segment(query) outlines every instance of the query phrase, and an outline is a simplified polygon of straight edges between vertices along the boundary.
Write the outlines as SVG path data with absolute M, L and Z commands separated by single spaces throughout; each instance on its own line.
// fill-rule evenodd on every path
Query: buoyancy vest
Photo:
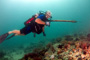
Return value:
M 38 17 L 34 17 L 36 16 L 36 14 L 34 15 L 30 18 L 24 22 L 25 27 L 26 26 L 29 25 L 32 21 L 36 19 Z M 45 15 L 45 13 L 41 11 L 38 13 L 38 16 L 43 15 Z
M 34 32 L 38 34 L 40 34 L 43 30 L 41 29 L 45 26 L 41 24 L 38 24 L 34 21 L 36 20 L 34 20 L 32 21 L 31 21 L 30 25 L 31 23 L 32 32 Z M 44 14 L 43 17 L 40 19 L 45 22 L 46 21 L 48 20 L 45 16 Z
M 33 16 L 26 21 L 24 23 L 25 26 L 28 26 L 31 22 L 31 21 L 36 19 L 35 16 L 36 15 Z
M 44 25 L 38 24 L 35 21 L 36 18 L 35 17 L 36 15 L 34 15 L 26 21 L 24 23 L 25 26 L 30 26 L 31 27 L 32 32 L 35 32 L 35 33 L 40 34 L 42 32 L 42 29 L 44 27 Z M 49 20 L 46 18 L 45 13 L 41 11 L 41 12 L 38 13 L 40 17 L 41 16 L 41 18 L 40 19 L 45 22 L 46 21 Z M 43 16 L 43 17 L 42 17 Z

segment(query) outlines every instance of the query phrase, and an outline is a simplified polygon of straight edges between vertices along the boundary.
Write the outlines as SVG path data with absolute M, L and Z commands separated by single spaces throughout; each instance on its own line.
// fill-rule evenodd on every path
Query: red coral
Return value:
M 83 51 L 83 54 L 86 55 L 88 53 L 85 51 Z
M 70 44 L 66 44 L 64 47 L 65 49 L 69 49 L 70 48 Z
M 74 52 L 76 52 L 76 50 L 74 49 L 71 50 Z
M 86 49 L 87 45 L 87 43 L 86 42 L 82 42 L 80 47 L 83 49 Z
M 40 57 L 35 57 L 32 59 L 37 60 L 42 60 L 42 58 Z

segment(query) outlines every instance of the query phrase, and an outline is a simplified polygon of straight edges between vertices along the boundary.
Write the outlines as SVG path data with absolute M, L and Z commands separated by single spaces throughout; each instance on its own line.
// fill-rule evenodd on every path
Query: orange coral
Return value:
M 80 43 L 78 42 L 75 43 L 75 48 L 78 49 L 80 47 Z
M 62 52 L 60 48 L 57 52 L 58 55 Z
M 86 49 L 84 48 L 87 47 L 87 43 L 86 42 L 82 42 L 80 46 L 81 46 L 82 49 Z
M 72 60 L 73 58 L 74 57 L 69 57 L 68 60 Z
M 76 52 L 76 49 L 72 49 L 73 52 Z
M 69 49 L 70 48 L 70 44 L 66 44 L 64 47 L 65 49 Z

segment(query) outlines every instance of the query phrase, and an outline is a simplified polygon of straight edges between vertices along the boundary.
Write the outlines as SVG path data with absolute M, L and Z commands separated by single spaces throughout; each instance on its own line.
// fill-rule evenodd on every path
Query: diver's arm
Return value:
M 38 18 L 35 20 L 36 23 L 45 25 L 45 22 Z

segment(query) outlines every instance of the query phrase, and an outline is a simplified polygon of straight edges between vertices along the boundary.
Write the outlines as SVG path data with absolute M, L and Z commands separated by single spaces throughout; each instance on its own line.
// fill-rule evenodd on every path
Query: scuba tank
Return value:
M 36 19 L 39 15 L 43 14 L 44 16 L 45 12 L 43 11 L 38 11 L 40 12 L 34 15 L 30 18 L 24 22 L 25 27 L 26 26 L 30 24 L 31 22 L 32 21 Z

